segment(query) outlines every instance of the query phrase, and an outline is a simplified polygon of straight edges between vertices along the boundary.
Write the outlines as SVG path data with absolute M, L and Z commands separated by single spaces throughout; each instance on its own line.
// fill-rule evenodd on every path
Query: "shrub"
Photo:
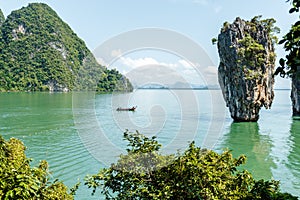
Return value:
M 107 199 L 200 199 L 263 199 L 267 200 L 276 199 L 297 199 L 297 197 L 279 191 L 278 181 L 268 181 L 262 180 L 256 181 L 248 171 L 240 171 L 237 167 L 245 163 L 246 159 L 243 155 L 237 158 L 233 158 L 231 153 L 227 150 L 220 154 L 210 150 L 203 149 L 196 147 L 194 142 L 190 143 L 189 147 L 181 154 L 173 155 L 162 155 L 159 151 L 161 146 L 155 139 L 155 137 L 149 138 L 137 132 L 133 133 L 125 132 L 124 137 L 129 143 L 126 155 L 121 155 L 119 160 L 108 168 L 102 169 L 98 174 L 87 177 L 85 184 L 93 189 L 93 195 L 98 187 Z
M 34 200 L 49 200 L 60 199 L 69 200 L 73 199 L 73 195 L 68 193 L 68 188 L 61 182 L 56 180 L 53 182 L 49 181 L 49 177 L 48 164 L 46 161 L 41 161 L 38 167 L 32 168 L 30 166 L 30 159 L 27 158 L 25 154 L 25 147 L 21 141 L 12 137 L 9 141 L 5 141 L 0 135 L 0 199 L 11 200 L 19 199 Z

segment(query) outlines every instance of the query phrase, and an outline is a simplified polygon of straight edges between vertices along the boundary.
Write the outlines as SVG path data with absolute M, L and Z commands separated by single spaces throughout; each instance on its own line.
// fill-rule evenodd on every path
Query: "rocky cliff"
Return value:
M 0 26 L 1 26 L 5 19 L 5 18 L 1 9 L 0 10 Z
M 232 118 L 236 121 L 257 121 L 259 118 L 259 112 L 261 107 L 270 108 L 274 97 L 273 87 L 274 83 L 273 74 L 275 58 L 274 47 L 274 37 L 271 33 L 275 20 L 271 19 L 267 20 L 260 20 L 260 17 L 255 17 L 250 21 L 246 21 L 238 18 L 231 24 L 227 22 L 224 25 L 218 37 L 218 51 L 220 59 L 220 63 L 218 69 L 219 83 L 221 87 L 226 104 L 229 108 Z
M 119 74 L 114 72 L 111 79 L 105 81 L 110 87 L 105 88 L 96 88 L 99 86 L 98 81 L 104 76 L 109 76 L 108 71 L 105 67 L 98 64 L 90 51 L 85 44 L 62 19 L 58 16 L 56 12 L 47 5 L 42 3 L 32 3 L 27 6 L 13 12 L 5 19 L 0 28 L 0 91 L 48 91 L 92 90 L 111 91 L 115 89 L 115 82 L 123 82 L 128 79 Z M 127 88 L 118 87 L 117 90 L 127 90 Z M 2 18 L 0 14 L 0 23 Z M 126 87 L 124 83 L 122 86 Z
M 293 109 L 293 116 L 296 117 L 300 117 L 300 67 L 298 66 L 297 72 L 292 79 L 292 84 L 291 97 Z

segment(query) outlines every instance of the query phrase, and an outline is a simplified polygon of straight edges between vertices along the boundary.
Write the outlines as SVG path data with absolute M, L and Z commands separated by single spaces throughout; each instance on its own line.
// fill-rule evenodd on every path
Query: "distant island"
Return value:
M 145 89 L 162 90 L 206 90 L 215 89 L 219 89 L 221 88 L 217 85 L 204 85 L 190 84 L 178 82 L 174 83 L 176 84 L 163 85 L 159 84 L 148 84 L 140 86 L 134 86 L 138 89 Z
M 78 37 L 66 23 L 62 21 L 55 11 L 45 4 L 41 3 L 32 3 L 27 6 L 12 12 L 6 19 L 0 9 L 0 91 L 65 91 L 63 92 L 78 90 L 95 90 L 101 92 L 124 91 L 132 91 L 133 87 L 127 78 L 114 69 L 110 70 L 105 67 L 98 64 L 90 50 L 86 47 L 85 42 Z

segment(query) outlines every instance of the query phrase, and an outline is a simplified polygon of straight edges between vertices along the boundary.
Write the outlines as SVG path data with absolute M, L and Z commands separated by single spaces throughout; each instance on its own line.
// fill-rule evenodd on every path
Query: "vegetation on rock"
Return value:
M 193 199 L 250 199 L 248 200 L 263 199 L 267 200 L 276 199 L 297 199 L 297 197 L 279 191 L 279 183 L 276 181 L 255 180 L 247 170 L 242 171 L 237 168 L 246 161 L 246 157 L 233 158 L 229 150 L 219 154 L 210 150 L 202 149 L 198 147 L 192 142 L 187 149 L 182 154 L 172 155 L 162 155 L 159 151 L 161 146 L 155 139 L 155 137 L 149 138 L 137 133 L 131 133 L 125 132 L 124 137 L 129 143 L 126 155 L 121 155 L 119 160 L 108 168 L 102 169 L 98 174 L 87 177 L 85 184 L 92 188 L 94 194 L 96 189 L 100 189 L 107 199 Z
M 300 20 L 293 24 L 289 32 L 284 36 L 282 40 L 279 41 L 279 44 L 284 44 L 284 49 L 290 53 L 286 56 L 286 59 L 280 58 L 280 63 L 281 67 L 277 69 L 276 75 L 280 73 L 281 76 L 283 77 L 287 76 L 292 78 L 293 76 L 297 75 L 297 72 L 299 72 L 300 58 Z M 300 0 L 292 0 L 292 7 L 289 12 L 291 13 L 298 12 L 299 12 L 300 4 Z M 300 76 L 299 73 L 298 76 Z
M 76 35 L 66 23 L 61 20 L 54 10 L 47 5 L 42 3 L 32 3 L 27 6 L 12 12 L 1 25 L 0 38 L 0 91 L 43 91 L 47 90 L 54 91 L 85 90 L 95 90 L 98 82 L 103 73 L 111 73 L 104 67 L 99 65 L 92 54 L 81 39 Z M 124 87 L 117 90 L 129 89 Z M 123 75 L 121 79 L 126 79 Z M 98 89 L 103 91 L 103 88 Z
M 252 21 L 247 21 L 245 25 L 249 26 L 244 33 L 245 35 L 244 37 L 238 40 L 239 47 L 237 49 L 239 57 L 238 61 L 242 66 L 242 67 L 246 73 L 246 79 L 260 79 L 264 72 L 264 65 L 274 65 L 276 56 L 274 52 L 266 53 L 265 44 L 268 41 L 260 41 L 259 38 L 260 36 L 257 29 L 264 29 L 267 36 L 262 36 L 271 40 L 272 47 L 276 43 L 278 39 L 274 34 L 279 33 L 280 29 L 274 25 L 276 20 L 272 18 L 268 19 L 261 19 L 262 16 L 256 16 L 250 20 Z
M 133 89 L 133 87 L 127 78 L 126 78 L 115 69 L 110 70 L 106 69 L 104 69 L 99 80 L 96 91 L 97 90 L 99 92 L 105 92 L 124 91 L 132 91 Z
M 217 43 L 220 60 L 218 71 L 219 81 L 226 104 L 229 108 L 232 118 L 236 121 L 257 121 L 259 118 L 259 112 L 261 107 L 270 108 L 274 97 L 273 87 L 274 83 L 273 73 L 276 55 L 275 54 L 274 44 L 278 41 L 274 34 L 279 32 L 279 28 L 274 26 L 275 20 L 273 19 L 261 19 L 261 16 L 257 16 L 248 21 L 244 20 L 238 17 L 235 20 L 232 24 L 225 22 L 222 27 L 218 36 L 218 39 L 214 38 L 212 40 L 212 44 Z
M 38 167 L 30 168 L 30 159 L 27 158 L 25 154 L 25 147 L 21 141 L 12 137 L 9 141 L 5 141 L 0 135 L 0 199 L 11 200 L 19 199 L 38 200 L 47 200 L 62 199 L 66 200 L 73 199 L 73 195 L 68 192 L 68 188 L 61 182 L 57 180 L 53 181 L 50 181 L 48 165 L 47 161 L 41 161 Z
M 280 66 L 277 69 L 274 75 L 280 74 L 281 77 L 288 77 L 292 79 L 292 86 L 291 97 L 293 108 L 293 116 L 300 116 L 300 20 L 299 20 L 293 24 L 290 30 L 283 38 L 278 44 L 284 44 L 284 49 L 289 53 L 286 55 L 286 59 L 281 58 L 279 62 Z M 300 4 L 300 0 L 291 0 L 292 6 L 289 12 L 292 13 L 296 12 L 299 13 Z

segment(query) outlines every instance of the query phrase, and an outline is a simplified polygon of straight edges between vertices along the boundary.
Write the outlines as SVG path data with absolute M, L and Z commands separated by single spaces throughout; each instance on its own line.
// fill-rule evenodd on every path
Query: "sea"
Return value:
M 293 119 L 291 109 L 290 90 L 275 90 L 275 97 L 271 109 L 261 108 L 259 122 L 243 123 L 234 123 L 223 99 L 221 90 L 149 89 L 137 89 L 130 93 L 122 93 L 100 94 L 92 92 L 57 93 L 44 93 L 40 92 L 32 93 L 0 93 L 0 134 L 6 139 L 13 137 L 20 139 L 26 146 L 26 155 L 32 159 L 31 166 L 37 166 L 40 160 L 47 160 L 50 166 L 51 178 L 61 180 L 70 188 L 78 182 L 82 182 L 74 199 L 82 200 L 87 199 L 104 199 L 98 190 L 95 195 L 91 196 L 92 190 L 87 188 L 84 182 L 86 176 L 98 173 L 100 169 L 107 167 L 112 163 L 117 161 L 120 154 L 126 154 L 127 143 L 123 137 L 124 132 L 139 132 L 149 137 L 155 136 L 162 145 L 161 154 L 181 153 L 186 149 L 190 142 L 195 141 L 196 145 L 203 148 L 211 149 L 220 153 L 228 149 L 232 151 L 233 156 L 247 155 L 247 163 L 239 168 L 246 169 L 257 179 L 280 180 L 281 191 L 300 196 L 300 120 Z M 128 108 L 137 106 L 136 112 L 117 111 L 117 107 Z

